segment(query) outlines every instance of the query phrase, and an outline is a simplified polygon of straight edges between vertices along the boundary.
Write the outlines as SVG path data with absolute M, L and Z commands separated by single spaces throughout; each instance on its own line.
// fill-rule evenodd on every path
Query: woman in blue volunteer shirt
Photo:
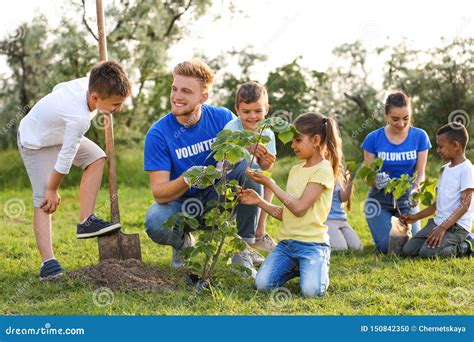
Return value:
M 411 106 L 410 99 L 402 92 L 398 91 L 388 96 L 385 105 L 385 112 L 387 125 L 368 134 L 361 146 L 364 151 L 364 163 L 369 164 L 377 157 L 383 159 L 383 166 L 376 175 L 375 184 L 370 190 L 365 205 L 365 215 L 377 249 L 383 253 L 388 253 L 389 235 L 391 227 L 391 216 L 399 216 L 398 212 L 394 207 L 393 195 L 384 193 L 384 189 L 392 178 L 399 178 L 403 174 L 407 174 L 411 177 L 416 173 L 416 178 L 413 182 L 410 190 L 398 200 L 398 205 L 402 213 L 414 213 L 418 211 L 418 207 L 410 207 L 410 196 L 418 190 L 420 183 L 425 179 L 425 169 L 429 150 L 431 146 L 427 133 L 423 130 L 411 125 Z M 413 235 L 419 231 L 420 227 L 419 222 L 412 226 Z

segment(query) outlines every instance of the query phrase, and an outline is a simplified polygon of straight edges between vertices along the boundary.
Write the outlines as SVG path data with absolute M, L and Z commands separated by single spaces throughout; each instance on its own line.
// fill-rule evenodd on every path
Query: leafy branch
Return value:
M 347 169 L 353 174 L 352 179 L 356 179 L 358 178 L 363 179 L 370 187 L 374 183 L 377 172 L 382 168 L 383 162 L 382 158 L 377 158 L 368 165 L 362 163 L 358 164 L 357 162 L 353 161 L 348 161 L 346 164 Z
M 230 264 L 232 254 L 246 249 L 246 244 L 237 233 L 237 227 L 235 217 L 235 212 L 238 202 L 237 190 L 240 186 L 237 180 L 227 180 L 228 165 L 235 164 L 244 159 L 252 163 L 255 157 L 255 152 L 252 156 L 247 147 L 257 144 L 267 144 L 271 138 L 262 134 L 264 128 L 268 127 L 275 130 L 282 141 L 291 141 L 295 131 L 294 126 L 287 123 L 283 124 L 280 120 L 273 120 L 266 123 L 261 123 L 262 127 L 259 133 L 247 130 L 239 131 L 224 130 L 217 134 L 216 140 L 211 147 L 211 156 L 218 162 L 223 162 L 222 171 L 211 165 L 201 168 L 196 168 L 186 171 L 183 175 L 188 178 L 191 184 L 199 183 L 203 187 L 213 187 L 217 194 L 217 199 L 208 202 L 200 215 L 190 215 L 184 211 L 170 217 L 165 221 L 164 226 L 169 229 L 177 229 L 181 231 L 203 229 L 197 240 L 195 246 L 185 248 L 180 252 L 184 257 L 189 268 L 199 273 L 201 285 L 208 286 L 213 275 L 218 261 L 223 252 L 227 250 L 226 255 Z

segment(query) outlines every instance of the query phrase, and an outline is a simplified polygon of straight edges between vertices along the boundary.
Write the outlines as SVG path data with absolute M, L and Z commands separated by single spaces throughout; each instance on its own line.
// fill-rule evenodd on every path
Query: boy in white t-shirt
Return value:
M 18 131 L 18 147 L 33 189 L 34 215 L 34 229 L 36 241 L 42 260 L 40 275 L 41 280 L 59 277 L 65 271 L 55 258 L 52 245 L 52 227 L 51 216 L 57 209 L 60 204 L 59 187 L 62 180 L 69 172 L 72 164 L 81 167 L 84 171 L 80 186 L 80 218 L 77 227 L 77 238 L 88 238 L 107 234 L 120 229 L 120 223 L 113 224 L 101 219 L 94 215 L 96 200 L 100 188 L 106 155 L 101 148 L 84 136 L 98 110 L 105 114 L 109 114 L 119 111 L 123 103 L 131 93 L 131 84 L 122 66 L 115 62 L 109 61 L 98 64 L 91 69 L 90 76 L 73 80 L 56 85 L 51 93 L 40 99 L 26 116 L 21 120 Z
M 415 214 L 404 214 L 399 218 L 408 224 L 435 214 L 434 218 L 429 220 L 426 226 L 407 242 L 403 249 L 403 254 L 407 256 L 434 257 L 449 257 L 473 254 L 471 230 L 474 217 L 474 202 L 472 196 L 474 189 L 474 171 L 472 163 L 465 156 L 465 151 L 469 137 L 466 128 L 461 124 L 453 122 L 442 127 L 438 130 L 436 138 L 439 153 L 442 159 L 450 163 L 443 165 L 437 188 L 437 197 L 435 203 L 423 210 Z

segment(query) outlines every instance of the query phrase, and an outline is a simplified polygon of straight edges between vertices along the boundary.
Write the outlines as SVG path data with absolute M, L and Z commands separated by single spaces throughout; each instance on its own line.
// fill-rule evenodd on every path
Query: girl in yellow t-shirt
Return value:
M 329 283 L 329 265 L 330 251 L 328 229 L 325 223 L 330 210 L 335 180 L 339 175 L 339 168 L 342 156 L 341 149 L 341 140 L 336 123 L 332 118 L 327 118 L 318 114 L 308 113 L 299 116 L 294 122 L 299 134 L 293 138 L 291 146 L 297 158 L 305 161 L 290 170 L 287 185 L 287 192 L 283 191 L 272 179 L 248 170 L 248 175 L 256 182 L 269 187 L 284 206 L 277 206 L 264 200 L 254 191 L 250 189 L 239 189 L 239 196 L 241 203 L 249 205 L 257 205 L 270 215 L 282 221 L 280 236 L 280 242 L 268 256 L 257 273 L 256 285 L 259 290 L 266 290 L 282 286 L 286 282 L 293 277 L 300 276 L 300 283 L 302 294 L 307 297 L 324 295 Z

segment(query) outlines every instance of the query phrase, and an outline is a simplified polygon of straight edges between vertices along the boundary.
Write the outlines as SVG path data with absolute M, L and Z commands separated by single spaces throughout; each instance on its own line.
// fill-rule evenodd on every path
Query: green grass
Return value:
M 217 287 L 215 291 L 196 294 L 179 279 L 176 290 L 163 293 L 124 290 L 114 292 L 114 302 L 108 307 L 99 307 L 93 304 L 94 285 L 70 280 L 59 283 L 40 283 L 38 277 L 40 260 L 35 244 L 32 228 L 32 207 L 30 190 L 25 187 L 19 188 L 20 181 L 0 192 L 0 206 L 3 210 L 7 201 L 14 199 L 24 205 L 25 211 L 16 218 L 9 218 L 4 210 L 0 211 L 0 283 L 2 287 L 0 294 L 0 314 L 105 315 L 269 315 L 277 314 L 304 315 L 399 315 L 474 315 L 473 269 L 474 259 L 465 258 L 444 260 L 408 260 L 376 253 L 363 214 L 361 205 L 367 190 L 359 185 L 349 220 L 362 239 L 364 247 L 363 252 L 334 253 L 331 257 L 330 279 L 331 283 L 327 293 L 323 298 L 305 299 L 300 296 L 297 278 L 285 285 L 291 292 L 291 299 L 286 302 L 274 304 L 271 293 L 257 293 L 251 280 L 245 280 L 231 273 L 222 262 L 217 271 Z M 165 276 L 172 277 L 173 273 L 169 266 L 171 254 L 170 248 L 156 245 L 149 239 L 144 230 L 144 217 L 146 210 L 153 201 L 146 182 L 147 177 L 133 153 L 123 154 L 121 173 L 129 175 L 121 178 L 120 199 L 122 224 L 126 233 L 139 233 L 141 241 L 143 261 L 148 264 L 159 265 L 164 269 Z M 54 243 L 56 254 L 67 270 L 73 270 L 98 263 L 97 240 L 75 240 L 75 227 L 78 217 L 78 192 L 76 187 L 69 187 L 61 191 L 62 205 L 54 217 Z M 288 170 L 295 161 L 290 159 L 284 159 L 274 168 L 273 175 L 279 184 L 284 184 Z M 98 210 L 107 210 L 108 194 L 104 187 L 98 201 Z M 268 226 L 269 232 L 276 237 L 278 230 L 278 222 L 270 220 Z M 457 306 L 460 297 L 453 297 L 456 293 L 461 295 L 464 305 Z M 2 179 L 6 185 L 9 180 Z

